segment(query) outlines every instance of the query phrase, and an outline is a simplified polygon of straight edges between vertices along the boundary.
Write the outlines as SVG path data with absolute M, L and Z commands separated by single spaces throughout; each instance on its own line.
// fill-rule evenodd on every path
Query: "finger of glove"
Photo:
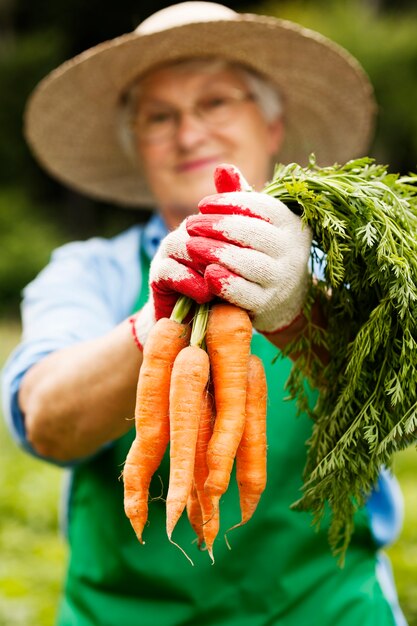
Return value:
M 276 227 L 262 220 L 255 220 L 250 217 L 239 215 L 222 215 L 212 214 L 204 215 L 198 214 L 188 217 L 187 222 L 187 230 L 191 238 L 187 243 L 188 255 L 193 246 L 192 239 L 196 237 L 205 237 L 234 244 L 241 247 L 252 248 L 273 257 L 289 254 L 294 245 L 293 236 L 289 237 L 286 229 Z
M 186 226 L 186 220 L 184 220 L 179 227 L 167 235 L 162 241 L 155 259 L 155 263 L 157 264 L 159 259 L 170 257 L 179 261 L 185 265 L 192 265 L 192 260 L 187 253 L 186 244 L 190 236 L 187 231 Z
M 169 318 L 178 299 L 179 294 L 171 289 L 167 289 L 164 284 L 151 283 L 150 285 L 152 292 L 152 296 L 154 315 L 156 321 L 162 318 Z
M 218 193 L 222 193 L 236 191 L 250 190 L 250 187 L 244 176 L 236 166 L 229 164 L 221 164 L 215 168 L 214 179 L 216 189 Z
M 276 282 L 279 277 L 277 273 L 278 264 L 275 259 L 264 253 L 256 250 L 241 247 L 221 241 L 216 240 L 203 237 L 191 237 L 187 245 L 188 251 L 195 263 L 205 267 L 213 263 L 218 264 L 236 274 L 250 281 L 263 285 L 267 285 Z
M 207 266 L 205 273 L 205 280 L 213 295 L 247 310 L 253 317 L 257 308 L 264 308 L 269 298 L 268 290 L 261 286 L 245 279 L 224 267 L 217 264 L 212 264 Z
M 197 258 L 194 258 L 189 255 L 187 248 L 187 244 L 191 238 L 186 229 L 184 219 L 184 227 L 181 233 L 174 231 L 164 239 L 154 259 L 151 266 L 150 276 L 151 280 L 158 280 L 160 273 L 165 271 L 184 272 L 174 264 L 166 264 L 165 260 L 170 259 L 189 269 L 202 275 L 204 273 L 205 265 L 198 262 Z
M 232 192 L 225 194 L 216 194 L 207 196 L 201 200 L 198 206 L 200 212 L 204 214 L 238 214 L 265 220 L 277 226 L 289 226 L 294 225 L 300 222 L 300 218 L 290 211 L 285 204 L 273 197 L 263 193 L 251 192 Z
M 179 294 L 181 294 L 191 298 L 200 304 L 210 301 L 212 295 L 205 281 L 203 276 L 194 270 L 168 257 L 160 260 L 157 267 L 152 269 L 150 277 L 150 283 L 153 293 L 155 312 L 156 318 L 164 317 L 168 317 L 171 313 Z

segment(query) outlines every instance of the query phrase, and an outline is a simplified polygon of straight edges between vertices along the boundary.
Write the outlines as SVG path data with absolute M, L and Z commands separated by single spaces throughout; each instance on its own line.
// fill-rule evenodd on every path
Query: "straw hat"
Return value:
M 121 95 L 132 82 L 155 66 L 181 59 L 215 56 L 243 64 L 265 76 L 276 85 L 283 101 L 286 139 L 277 158 L 280 162 L 295 162 L 306 164 L 310 153 L 314 152 L 319 165 L 342 163 L 351 158 L 363 155 L 369 145 L 375 110 L 372 87 L 359 63 L 345 50 L 317 33 L 290 22 L 270 17 L 238 13 L 220 4 L 208 2 L 183 2 L 159 11 L 141 23 L 135 31 L 97 45 L 63 64 L 42 80 L 29 99 L 25 117 L 25 132 L 28 143 L 42 166 L 63 183 L 91 197 L 132 207 L 152 204 L 152 199 L 143 176 L 122 148 L 119 136 L 118 111 Z

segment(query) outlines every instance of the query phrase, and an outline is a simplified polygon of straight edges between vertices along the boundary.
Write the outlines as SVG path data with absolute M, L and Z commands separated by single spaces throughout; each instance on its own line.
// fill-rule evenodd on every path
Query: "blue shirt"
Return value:
M 139 292 L 142 278 L 139 261 L 140 246 L 151 259 L 167 231 L 161 218 L 155 215 L 145 227 L 135 226 L 112 239 L 94 238 L 84 242 L 76 242 L 64 245 L 53 253 L 50 264 L 25 288 L 22 311 L 24 333 L 21 343 L 11 355 L 3 369 L 3 401 L 5 417 L 13 437 L 25 449 L 36 456 L 26 437 L 24 419 L 18 405 L 17 399 L 20 382 L 25 373 L 31 366 L 49 353 L 78 342 L 92 339 L 108 332 L 131 314 Z M 401 529 L 403 517 L 403 502 L 398 483 L 388 470 L 382 469 L 378 483 L 367 503 L 371 529 L 377 545 L 383 546 L 393 542 Z

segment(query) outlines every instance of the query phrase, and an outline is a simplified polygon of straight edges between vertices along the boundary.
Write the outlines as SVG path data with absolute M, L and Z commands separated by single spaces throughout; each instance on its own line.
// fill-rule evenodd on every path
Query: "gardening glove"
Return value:
M 301 312 L 310 281 L 308 265 L 312 238 L 311 230 L 280 201 L 266 194 L 252 191 L 238 169 L 230 165 L 222 165 L 215 170 L 215 182 L 218 193 L 204 198 L 199 204 L 200 214 L 187 218 L 186 227 L 190 238 L 185 242 L 187 252 L 194 262 L 194 268 L 204 273 L 205 282 L 213 294 L 248 311 L 257 330 L 266 333 L 273 333 L 289 325 Z
M 163 239 L 157 252 L 151 263 L 149 276 L 150 292 L 149 300 L 139 312 L 132 318 L 133 332 L 139 346 L 142 350 L 149 333 L 156 321 L 163 317 L 170 317 L 177 300 L 181 294 L 191 298 L 200 304 L 208 301 L 213 297 L 205 282 L 204 277 L 193 268 L 193 262 L 186 249 L 186 242 L 190 238 L 186 230 L 184 221 L 178 228 L 170 233 Z

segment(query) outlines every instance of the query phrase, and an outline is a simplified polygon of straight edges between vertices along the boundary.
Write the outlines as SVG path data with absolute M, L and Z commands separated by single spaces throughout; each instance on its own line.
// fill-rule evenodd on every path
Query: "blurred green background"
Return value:
M 42 171 L 32 158 L 22 135 L 22 121 L 25 101 L 39 80 L 60 63 L 92 45 L 134 29 L 139 22 L 155 10 L 168 6 L 171 2 L 121 0 L 116 4 L 107 0 L 53 0 L 0 0 L 0 250 L 0 313 L 16 313 L 22 288 L 47 261 L 51 248 L 66 240 L 98 234 L 113 234 L 138 219 L 143 220 L 147 215 L 146 211 L 137 212 L 90 200 L 63 187 Z M 381 0 L 273 0 L 269 2 L 246 3 L 233 1 L 224 3 L 234 9 L 269 14 L 290 19 L 321 32 L 350 50 L 360 61 L 372 80 L 379 106 L 379 115 L 374 141 L 368 153 L 395 171 L 406 173 L 417 170 L 417 8 L 415 0 L 398 0 L 394 3 Z
M 46 264 L 52 248 L 70 239 L 114 234 L 135 221 L 147 219 L 148 211 L 135 212 L 85 198 L 51 180 L 32 159 L 22 135 L 22 119 L 26 98 L 41 78 L 60 63 L 90 46 L 134 29 L 139 22 L 154 11 L 174 3 L 153 1 L 121 0 L 116 3 L 105 0 L 53 0 L 0 0 L 0 366 L 18 341 L 20 330 L 18 317 L 21 288 Z M 269 14 L 292 20 L 321 32 L 350 50 L 360 61 L 372 80 L 379 108 L 375 139 L 368 154 L 397 172 L 417 171 L 417 8 L 415 0 L 298 0 L 283 2 L 277 0 L 269 2 L 223 2 L 236 10 Z M 27 457 L 15 447 L 0 419 L 0 626 L 52 626 L 65 565 L 66 547 L 58 528 L 63 471 Z M 405 495 L 405 526 L 399 541 L 390 550 L 402 606 L 411 626 L 417 626 L 417 491 L 414 486 L 417 473 L 417 454 L 413 447 L 396 457 L 395 467 Z

